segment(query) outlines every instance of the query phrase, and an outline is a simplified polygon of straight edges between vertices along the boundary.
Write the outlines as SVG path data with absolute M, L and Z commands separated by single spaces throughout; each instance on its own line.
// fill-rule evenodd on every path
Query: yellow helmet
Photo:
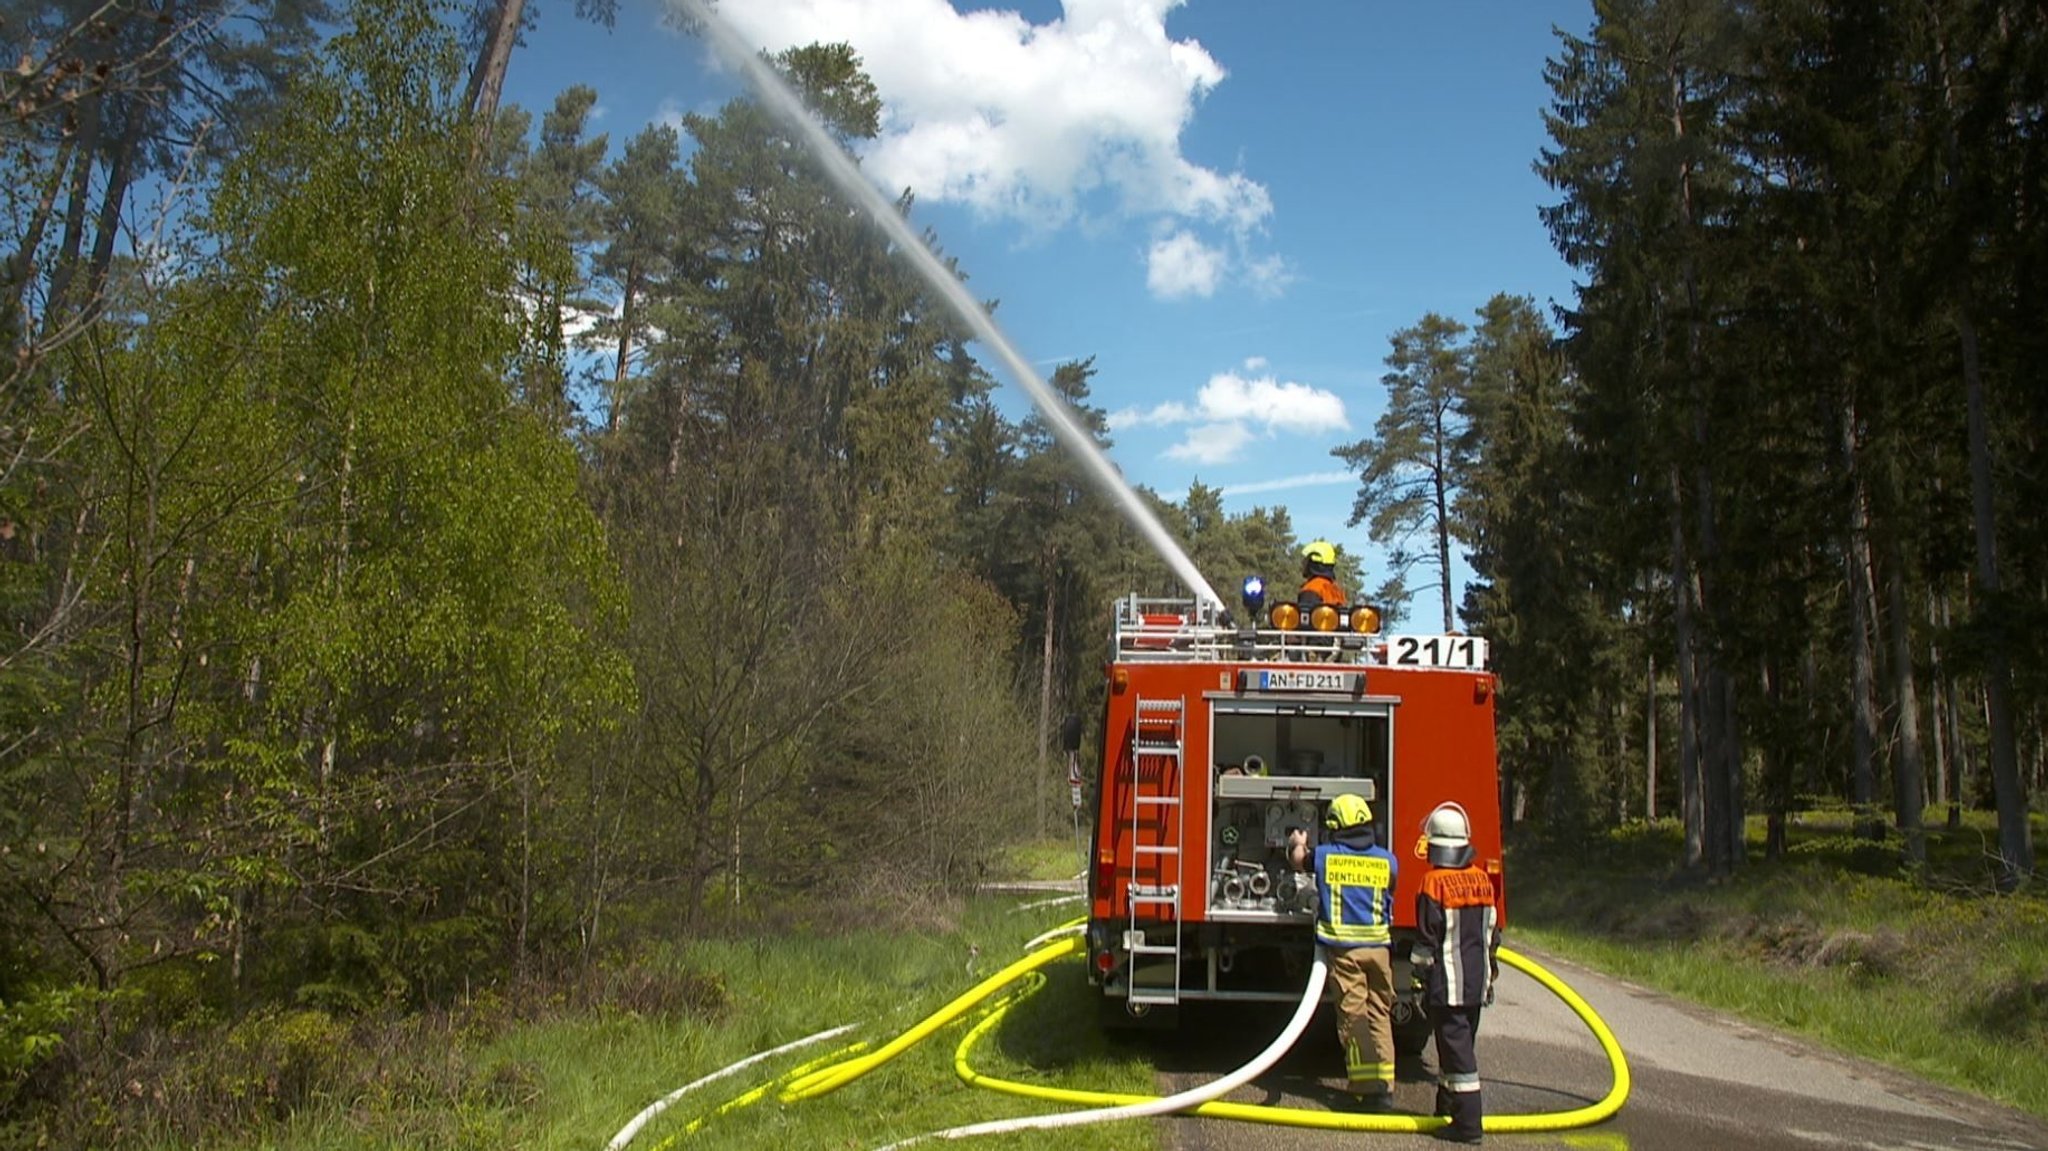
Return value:
M 1373 818 L 1372 810 L 1366 800 L 1355 794 L 1346 793 L 1334 797 L 1329 804 L 1325 820 L 1326 827 L 1334 831 L 1370 824 Z
M 1302 555 L 1308 562 L 1325 565 L 1334 565 L 1336 561 L 1336 551 L 1333 545 L 1327 541 L 1318 539 L 1309 543 L 1303 548 Z

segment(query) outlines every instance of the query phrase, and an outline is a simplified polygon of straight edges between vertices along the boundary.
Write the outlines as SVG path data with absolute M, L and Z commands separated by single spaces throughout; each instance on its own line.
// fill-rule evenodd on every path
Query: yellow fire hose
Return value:
M 1077 930 L 1084 921 L 1076 919 L 1032 940 L 1035 949 L 980 983 L 876 1050 L 822 1066 L 806 1064 L 769 1085 L 755 1089 L 688 1125 L 682 1134 L 694 1133 L 706 1119 L 735 1110 L 773 1094 L 785 1103 L 833 1092 L 882 1065 L 980 1005 L 985 1014 L 960 1041 L 955 1054 L 956 1073 L 968 1084 L 1019 1096 L 1096 1108 L 1132 1107 L 1164 1097 L 1053 1087 L 1001 1079 L 975 1071 L 968 1060 L 974 1045 L 1000 1022 L 1008 1010 L 1046 982 L 1039 969 L 1060 958 L 1086 951 Z M 1602 1100 L 1573 1110 L 1531 1114 L 1489 1114 L 1483 1121 L 1483 1130 L 1500 1133 L 1548 1132 L 1588 1126 L 1612 1117 L 1624 1103 L 1632 1086 L 1626 1059 L 1610 1030 L 1583 999 L 1539 964 L 1511 949 L 1501 948 L 1499 958 L 1550 990 L 1586 1024 L 1608 1057 L 1614 1082 Z M 1180 1112 L 1185 1114 L 1335 1130 L 1421 1133 L 1446 1125 L 1442 1117 L 1389 1114 L 1357 1114 L 1213 1101 Z M 990 1004 L 983 1003 L 1021 979 L 1024 983 Z M 938 1131 L 922 1138 L 951 1135 Z
M 1614 1083 L 1606 1096 L 1594 1104 L 1568 1111 L 1528 1114 L 1488 1114 L 1483 1121 L 1484 1131 L 1502 1133 L 1557 1131 L 1590 1125 L 1609 1118 L 1620 1109 L 1632 1086 L 1626 1059 L 1608 1028 L 1584 1000 L 1539 964 L 1503 946 L 1498 953 L 1504 962 L 1531 976 L 1566 1003 L 1591 1030 L 1609 1058 Z M 1211 1101 L 1184 1113 L 1194 1115 L 1326 1129 L 1384 1132 L 1426 1132 L 1448 1124 L 1442 1117 L 1377 1114 L 1351 1114 L 1307 1109 Z M 991 1012 L 967 1033 L 956 1050 L 955 1067 L 961 1079 L 969 1084 L 1021 1096 L 1092 1107 L 1137 1103 L 1157 1097 L 1042 1086 L 995 1078 L 975 1071 L 967 1059 L 976 1042 L 999 1022 L 1010 1004 Z
M 1079 936 L 1069 936 L 1029 954 L 981 982 L 899 1036 L 874 1051 L 819 1070 L 793 1081 L 778 1097 L 785 1102 L 815 1097 L 837 1089 L 892 1059 L 1020 977 L 1053 961 L 1080 950 Z

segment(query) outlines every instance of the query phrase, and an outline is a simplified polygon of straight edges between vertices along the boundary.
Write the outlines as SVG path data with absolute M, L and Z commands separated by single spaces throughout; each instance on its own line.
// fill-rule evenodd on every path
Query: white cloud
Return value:
M 1212 376 L 1197 395 L 1200 410 L 1210 417 L 1262 424 L 1272 430 L 1311 434 L 1349 428 L 1343 401 L 1334 393 L 1296 382 L 1281 382 L 1270 374 L 1251 378 L 1228 372 Z
M 1328 471 L 1303 474 L 1275 479 L 1227 485 L 1220 490 L 1223 496 L 1243 496 L 1303 488 L 1355 483 L 1357 477 L 1349 471 Z
M 1063 0 L 1063 17 L 1036 25 L 1013 11 L 959 12 L 945 0 L 732 0 L 718 9 L 743 37 L 772 51 L 815 42 L 847 41 L 858 51 L 886 106 L 881 136 L 864 148 L 863 167 L 888 193 L 910 187 L 922 201 L 960 203 L 986 216 L 1018 220 L 1033 229 L 1052 229 L 1100 212 L 1160 222 L 1173 231 L 1163 268 L 1154 244 L 1147 280 L 1161 296 L 1208 295 L 1222 282 L 1226 265 L 1241 268 L 1246 285 L 1267 292 L 1282 282 L 1278 258 L 1250 255 L 1250 242 L 1274 211 L 1268 190 L 1241 171 L 1222 172 L 1194 163 L 1181 154 L 1181 136 L 1202 100 L 1228 73 L 1197 40 L 1170 38 L 1165 18 L 1185 0 Z M 1207 241 L 1194 238 L 1194 226 L 1213 232 Z
M 1283 258 L 1276 254 L 1262 257 L 1246 257 L 1242 259 L 1244 278 L 1255 294 L 1263 298 L 1275 298 L 1281 295 L 1294 278 Z
M 1350 429 L 1344 403 L 1334 392 L 1293 381 L 1282 381 L 1268 371 L 1263 357 L 1246 360 L 1245 374 L 1231 371 L 1214 374 L 1198 391 L 1193 405 L 1173 400 L 1145 409 L 1123 409 L 1107 417 L 1112 431 L 1138 427 L 1192 425 L 1179 442 L 1165 452 L 1166 457 L 1212 464 L 1236 460 L 1255 438 L 1273 438 L 1283 434 L 1313 437 Z
M 1253 438 L 1253 432 L 1241 423 L 1211 423 L 1191 428 L 1181 441 L 1163 453 L 1168 458 L 1203 464 L 1221 464 L 1235 459 Z
M 1192 295 L 1206 297 L 1213 294 L 1222 276 L 1225 258 L 1222 252 L 1203 243 L 1187 231 L 1178 231 L 1152 244 L 1147 256 L 1147 286 L 1154 295 L 1168 300 Z

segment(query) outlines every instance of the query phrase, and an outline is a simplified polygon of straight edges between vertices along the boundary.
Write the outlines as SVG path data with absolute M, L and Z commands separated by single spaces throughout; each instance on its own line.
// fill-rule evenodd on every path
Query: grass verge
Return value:
M 629 1145 L 635 1151 L 697 1146 L 784 1151 L 790 1147 L 869 1147 L 951 1126 L 1056 1109 L 1045 1104 L 966 1086 L 954 1074 L 953 1053 L 973 1014 L 836 1092 L 786 1105 L 769 1095 L 721 1115 L 719 1107 L 859 1038 L 879 1046 L 1023 954 L 1023 943 L 1073 913 L 1060 907 L 1013 913 L 1029 896 L 999 896 L 921 908 L 918 931 L 896 922 L 837 933 L 795 925 L 775 938 L 702 940 L 662 947 L 642 957 L 614 993 L 587 1007 L 566 1001 L 491 1025 L 477 1020 L 390 1046 L 374 1059 L 335 1060 L 287 1116 L 241 1133 L 213 1130 L 204 1138 L 161 1136 L 129 1144 L 156 1149 L 353 1151 L 400 1146 L 428 1150 L 600 1148 L 642 1108 L 684 1084 L 753 1054 L 839 1024 L 865 1022 L 851 1035 L 765 1061 L 689 1095 L 651 1122 Z M 1012 1010 L 996 1034 L 975 1048 L 975 1066 L 985 1073 L 1050 1085 L 1147 1092 L 1153 1079 L 1149 1065 L 1106 1044 L 1093 1025 L 1094 1005 L 1078 960 L 1048 966 L 1045 988 Z M 1088 1146 L 1134 1150 L 1154 1143 L 1148 1124 L 1127 1122 L 1090 1130 Z M 1072 1147 L 1075 1135 L 1054 1131 L 984 1139 L 980 1146 L 1015 1149 Z M 357 1035 L 352 1050 L 378 1047 Z
M 1031 841 L 1009 848 L 1000 871 L 1004 877 L 1033 881 L 1058 881 L 1071 880 L 1081 873 L 1085 865 L 1086 841 L 1080 834 L 1066 837 Z
M 1780 859 L 1763 860 L 1761 824 L 1747 864 L 1732 878 L 1710 884 L 1672 867 L 1682 849 L 1676 824 L 1636 825 L 1575 842 L 1519 843 L 1509 853 L 1511 936 L 1614 974 L 2048 1117 L 2048 902 L 2038 890 L 2001 897 L 1985 881 L 1981 853 L 1985 829 L 1971 820 L 1955 833 L 1931 833 L 1931 867 L 1914 876 L 1899 869 L 1894 850 L 1849 836 L 1847 813 L 1809 815 Z

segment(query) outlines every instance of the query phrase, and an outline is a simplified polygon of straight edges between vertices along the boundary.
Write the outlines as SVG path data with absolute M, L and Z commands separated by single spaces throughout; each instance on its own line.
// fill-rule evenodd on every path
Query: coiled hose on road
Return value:
M 1609 1060 L 1614 1079 L 1608 1094 L 1597 1102 L 1568 1111 L 1527 1114 L 1488 1114 L 1482 1122 L 1485 1132 L 1522 1133 L 1564 1130 L 1592 1125 L 1610 1117 L 1621 1108 L 1632 1086 L 1625 1055 L 1605 1024 L 1584 1000 L 1539 964 L 1503 946 L 1499 953 L 1502 961 L 1532 977 L 1567 1004 L 1596 1037 Z M 1308 1109 L 1211 1101 L 1186 1110 L 1199 1116 L 1337 1130 L 1421 1133 L 1447 1125 L 1442 1117 L 1389 1114 L 1352 1114 Z M 1154 1097 L 1053 1087 L 1005 1080 L 974 1071 L 968 1056 L 980 1039 L 1000 1022 L 1010 1003 L 983 1018 L 961 1041 L 955 1055 L 955 1070 L 965 1083 L 1014 1095 L 1099 1108 L 1141 1102 Z
M 1421 1133 L 1446 1125 L 1443 1117 L 1390 1114 L 1357 1114 L 1225 1102 L 1218 1097 L 1254 1079 L 1292 1046 L 1320 1003 L 1326 970 L 1319 958 L 1296 1013 L 1275 1043 L 1239 1070 L 1196 1089 L 1170 1096 L 1148 1096 L 1055 1087 L 1000 1079 L 974 1071 L 968 1057 L 976 1043 L 999 1023 L 1008 1010 L 1044 983 L 1039 969 L 1056 960 L 1083 952 L 1078 919 L 1033 939 L 1026 955 L 978 984 L 876 1050 L 793 1076 L 775 1097 L 785 1102 L 817 1097 L 851 1083 L 1028 976 L 1029 984 L 1000 998 L 960 1041 L 955 1054 L 956 1073 L 968 1084 L 1023 1097 L 1083 1106 L 1090 1110 L 1000 1120 L 937 1131 L 889 1144 L 883 1151 L 930 1139 L 953 1139 L 1027 1129 L 1063 1127 L 1173 1113 L 1336 1130 Z M 1609 1092 L 1597 1102 L 1567 1111 L 1527 1114 L 1490 1114 L 1484 1118 L 1484 1131 L 1502 1133 L 1557 1131 L 1592 1125 L 1615 1115 L 1628 1097 L 1631 1084 L 1626 1058 L 1607 1026 L 1584 1000 L 1539 964 L 1504 947 L 1499 958 L 1557 995 L 1588 1027 L 1608 1057 L 1614 1080 Z M 652 1116 L 645 1111 L 608 1145 L 608 1151 L 618 1151 Z M 776 1052 L 764 1052 L 695 1082 L 693 1088 Z M 725 1112 L 767 1096 L 770 1091 L 760 1088 L 718 1110 Z M 684 1088 L 663 1100 L 664 1105 L 691 1088 Z

